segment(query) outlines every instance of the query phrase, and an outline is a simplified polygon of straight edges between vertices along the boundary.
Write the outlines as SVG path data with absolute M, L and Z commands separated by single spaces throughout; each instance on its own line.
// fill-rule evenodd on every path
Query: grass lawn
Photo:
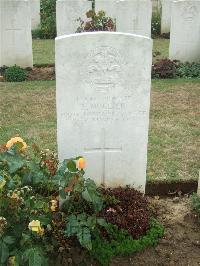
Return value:
M 37 40 L 33 40 L 33 60 L 34 64 L 40 65 L 41 64 L 54 64 L 55 62 L 55 49 L 54 40 L 39 40 L 35 39 Z
M 54 64 L 55 60 L 55 57 L 54 40 L 33 40 L 33 54 L 34 64 Z M 160 54 L 153 58 L 155 62 L 155 59 L 165 58 L 168 57 L 168 54 L 169 40 L 165 39 L 154 39 L 154 45 L 153 52 L 154 54 L 159 52 Z
M 200 151 L 197 147 L 200 134 L 200 121 L 198 116 L 197 116 L 200 104 L 200 80 L 178 80 L 154 80 L 153 84 L 151 102 L 151 111 L 149 141 L 148 156 L 148 169 L 147 174 L 149 179 L 173 180 L 182 179 L 197 179 L 200 166 L 198 163 L 200 155 Z M 44 148 L 56 149 L 56 121 L 55 98 L 55 81 L 34 81 L 36 82 L 12 83 L 0 83 L 0 143 L 5 143 L 8 139 L 16 134 L 20 134 L 28 143 L 35 142 Z

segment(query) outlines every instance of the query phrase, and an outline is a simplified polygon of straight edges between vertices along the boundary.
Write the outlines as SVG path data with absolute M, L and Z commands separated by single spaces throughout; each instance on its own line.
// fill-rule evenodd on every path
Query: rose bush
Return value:
M 155 245 L 163 232 L 162 226 L 157 222 L 151 222 L 148 214 L 145 221 L 147 231 L 145 236 L 136 235 L 138 239 L 133 239 L 122 223 L 115 222 L 115 218 L 108 218 L 107 210 L 116 210 L 120 205 L 123 209 L 123 202 L 120 204 L 120 196 L 116 199 L 112 193 L 109 197 L 109 191 L 103 194 L 101 189 L 97 188 L 93 180 L 84 177 L 84 170 L 86 163 L 84 157 L 80 157 L 64 160 L 59 166 L 56 154 L 48 150 L 41 150 L 34 144 L 31 149 L 22 138 L 18 136 L 10 139 L 6 144 L 0 146 L 0 265 L 28 265 L 33 266 L 48 265 L 50 255 L 54 254 L 55 257 L 72 247 L 81 247 L 102 264 L 108 264 L 110 259 L 117 254 L 117 250 L 121 250 L 121 254 L 127 254 L 133 251 L 140 250 L 149 245 Z M 136 203 L 138 196 L 141 203 L 146 204 L 141 195 L 133 190 L 131 194 Z M 124 211 L 124 216 L 128 215 L 125 208 Z M 135 223 L 137 223 L 138 217 L 135 217 Z M 122 218 L 119 214 L 117 220 Z M 148 211 L 145 206 L 144 212 Z M 107 248 L 103 248 L 102 243 Z M 119 229 L 116 224 L 120 225 Z M 139 216 L 141 212 L 137 212 Z M 141 208 L 141 205 L 136 204 Z

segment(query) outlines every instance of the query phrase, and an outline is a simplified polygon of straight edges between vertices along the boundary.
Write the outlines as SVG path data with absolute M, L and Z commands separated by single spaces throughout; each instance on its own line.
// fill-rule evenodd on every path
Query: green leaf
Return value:
M 66 199 L 66 194 L 64 188 L 63 188 L 59 190 L 59 194 L 61 198 L 62 199 Z
M 103 204 L 103 200 L 98 192 L 97 193 L 96 185 L 93 180 L 89 179 L 87 179 L 85 183 L 85 188 L 83 192 L 82 193 L 82 197 L 88 202 L 92 203 L 94 207 L 95 211 L 100 211 L 102 208 Z
M 77 237 L 79 241 L 82 246 L 89 250 L 93 250 L 92 249 L 91 234 L 89 228 L 87 227 L 82 227 L 80 231 L 77 235 Z
M 13 159 L 9 161 L 8 160 L 9 173 L 12 174 L 19 170 L 20 169 L 24 166 L 24 161 L 20 158 L 13 157 Z
M 0 245 L 0 263 L 2 264 L 6 263 L 7 260 L 9 256 L 9 250 L 7 245 L 1 240 Z
M 15 242 L 15 238 L 12 236 L 6 236 L 3 238 L 3 242 L 6 244 L 10 245 L 14 243 Z
M 70 172 L 77 172 L 76 164 L 73 160 L 69 160 L 67 163 L 67 167 Z
M 41 249 L 41 248 L 36 247 L 34 248 L 30 248 L 25 251 L 23 255 L 23 259 L 26 261 L 28 261 L 29 265 L 30 266 L 43 266 L 43 263 L 45 259 L 43 252 Z
M 108 228 L 108 224 L 105 219 L 101 218 L 97 218 L 97 223 L 101 226 L 106 228 L 107 226 Z

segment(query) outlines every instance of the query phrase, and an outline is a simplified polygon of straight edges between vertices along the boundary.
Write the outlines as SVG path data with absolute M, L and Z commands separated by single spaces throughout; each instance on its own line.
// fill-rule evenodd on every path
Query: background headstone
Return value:
M 0 66 L 4 65 L 9 66 L 18 65 L 22 67 L 32 67 L 33 65 L 32 47 L 31 24 L 31 20 L 30 5 L 29 1 L 25 0 L 9 1 L 5 0 L 1 0 L 0 3 Z
M 152 5 L 152 0 L 139 0 L 135 1 L 131 0 L 96 0 L 96 4 L 95 8 L 96 12 L 103 10 L 106 12 L 106 15 L 112 17 L 116 22 L 116 31 L 128 33 L 132 33 L 149 37 L 151 36 L 151 27 Z M 85 0 L 57 0 L 57 35 L 60 36 L 66 34 L 74 34 L 80 23 L 76 21 L 80 16 L 83 20 L 87 20 L 86 19 L 85 13 L 91 9 L 91 1 Z
M 169 55 L 170 59 L 174 59 L 179 60 L 182 62 L 200 62 L 200 1 L 196 0 L 192 1 L 181 1 L 173 2 L 172 5 L 171 31 L 170 36 L 170 40 Z
M 86 12 L 90 10 L 91 8 L 91 2 L 87 0 L 57 0 L 56 5 L 56 16 L 57 32 L 57 36 L 59 36 L 67 34 L 71 34 L 75 33 L 77 29 L 80 25 L 80 22 L 76 20 L 80 18 L 86 21 Z
M 149 37 L 151 36 L 151 28 L 152 6 L 152 1 L 150 0 L 139 0 L 135 1 L 131 0 L 96 0 L 96 10 L 97 12 L 101 10 L 102 10 L 106 11 L 106 15 L 112 17 L 116 22 L 116 31 L 120 32 L 131 33 Z
M 37 29 L 40 25 L 40 0 L 30 0 L 31 8 L 31 25 L 32 29 Z
M 168 33 L 170 32 L 171 20 L 171 5 L 173 1 L 174 0 L 161 0 L 161 31 L 162 35 L 164 33 Z
M 75 34 L 56 38 L 56 63 L 57 117 L 57 136 L 59 160 L 61 160 L 79 155 L 85 156 L 87 163 L 86 176 L 94 179 L 98 185 L 102 184 L 112 187 L 130 185 L 138 187 L 144 192 L 145 188 L 146 178 L 147 149 L 150 99 L 152 51 L 152 42 L 150 38 L 129 34 L 110 32 L 97 32 L 91 33 Z

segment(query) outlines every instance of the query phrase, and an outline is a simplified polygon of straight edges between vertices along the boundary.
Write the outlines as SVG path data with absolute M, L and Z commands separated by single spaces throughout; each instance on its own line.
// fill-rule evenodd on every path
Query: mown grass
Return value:
M 169 40 L 167 39 L 154 39 L 153 42 L 153 60 L 154 62 L 158 59 L 168 58 L 169 54 Z
M 200 133 L 200 121 L 198 114 L 200 103 L 200 80 L 178 80 L 157 80 L 153 81 L 151 100 L 151 106 L 150 125 L 148 155 L 148 166 L 147 175 L 150 180 L 162 180 L 197 179 L 200 166 L 199 162 L 200 152 L 200 148 L 198 144 Z M 40 82 L 36 81 L 35 82 L 13 83 L 0 83 L 0 143 L 5 143 L 8 139 L 16 134 L 20 135 L 29 143 L 35 142 L 43 148 L 48 148 L 56 150 L 56 118 L 55 95 L 55 81 L 44 81 Z
M 54 40 L 40 40 L 34 39 L 33 42 L 33 54 L 34 64 L 38 65 L 45 64 L 54 64 L 55 62 L 55 46 L 54 48 L 55 43 Z M 168 57 L 168 54 L 169 40 L 165 39 L 154 39 L 153 42 L 154 40 L 153 54 L 157 56 L 154 57 L 154 60 Z
M 55 62 L 55 41 L 53 40 L 40 40 L 34 39 L 33 42 L 33 60 L 34 64 L 40 65 L 43 64 L 54 64 Z

